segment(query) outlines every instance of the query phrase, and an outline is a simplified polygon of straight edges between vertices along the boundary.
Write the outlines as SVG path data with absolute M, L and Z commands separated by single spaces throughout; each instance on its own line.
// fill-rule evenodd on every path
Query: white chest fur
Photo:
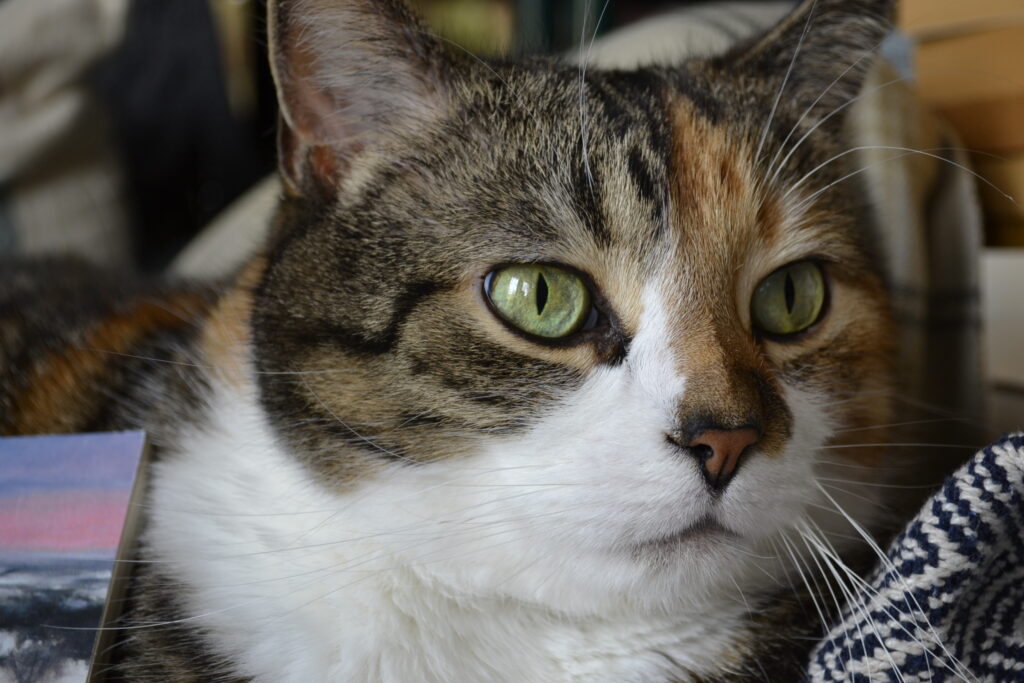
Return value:
M 210 427 L 192 433 L 156 467 L 149 541 L 156 556 L 185 585 L 190 619 L 209 630 L 216 651 L 237 664 L 239 673 L 267 682 L 350 681 L 657 681 L 681 665 L 703 671 L 720 659 L 742 623 L 745 607 L 735 599 L 665 617 L 640 613 L 624 603 L 617 612 L 594 616 L 568 615 L 520 600 L 481 594 L 476 586 L 439 581 L 431 566 L 431 556 L 416 549 L 431 546 L 431 525 L 392 524 L 386 534 L 359 512 L 380 489 L 355 490 L 342 496 L 324 491 L 299 464 L 277 447 L 251 396 L 222 389 L 213 401 Z M 396 518 L 402 518 L 402 500 L 393 500 Z M 470 562 L 473 553 L 487 548 L 463 548 Z

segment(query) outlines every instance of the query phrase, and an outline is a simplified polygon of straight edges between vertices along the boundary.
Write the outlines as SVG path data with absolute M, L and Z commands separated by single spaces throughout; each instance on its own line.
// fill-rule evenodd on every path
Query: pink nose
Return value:
M 687 445 L 698 459 L 709 482 L 714 488 L 723 488 L 736 470 L 745 451 L 758 441 L 759 435 L 755 429 L 747 427 L 738 429 L 726 430 L 711 429 L 701 432 Z

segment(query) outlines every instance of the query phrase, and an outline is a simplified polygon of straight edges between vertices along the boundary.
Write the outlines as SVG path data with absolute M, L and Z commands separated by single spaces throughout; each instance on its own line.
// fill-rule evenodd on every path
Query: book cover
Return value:
M 112 433 L 0 438 L 0 683 L 81 683 L 99 678 L 89 676 L 101 648 L 101 625 L 113 620 L 119 600 L 107 598 L 123 593 L 127 566 L 117 560 L 125 557 L 132 540 L 137 501 L 132 501 L 142 485 L 136 486 L 145 442 L 143 432 Z

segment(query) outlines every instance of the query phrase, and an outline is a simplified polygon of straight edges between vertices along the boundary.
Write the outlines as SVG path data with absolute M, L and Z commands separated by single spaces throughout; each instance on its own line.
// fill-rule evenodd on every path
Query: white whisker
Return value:
M 797 59 L 810 28 L 817 6 L 817 0 L 814 0 L 808 11 L 808 15 L 800 37 L 798 41 L 784 77 L 776 96 L 760 138 L 754 158 L 755 164 L 759 162 L 765 143 L 770 132 L 771 126 L 777 109 L 793 71 Z
M 793 149 L 777 168 L 775 164 L 779 157 L 784 151 L 792 136 L 811 111 L 816 107 L 823 97 L 829 93 L 849 72 L 855 68 L 866 58 L 873 57 L 886 38 L 882 38 L 842 71 L 816 98 L 802 113 L 785 138 L 770 163 L 766 175 L 771 174 L 768 182 L 769 186 L 775 182 L 781 169 L 807 136 L 819 127 L 823 121 L 817 122 L 810 132 L 795 143 Z M 827 116 L 830 117 L 837 112 L 834 111 Z M 859 99 L 860 95 L 854 99 Z M 843 106 L 848 106 L 849 102 Z
M 948 164 L 971 175 L 987 185 L 1011 202 L 1016 203 L 1012 196 L 1004 192 L 990 181 L 964 165 L 941 156 L 922 150 L 892 145 L 859 145 L 836 154 L 818 165 L 802 177 L 782 195 L 782 199 L 786 199 L 809 179 L 824 167 L 849 154 L 869 150 L 883 150 L 900 151 L 925 156 Z

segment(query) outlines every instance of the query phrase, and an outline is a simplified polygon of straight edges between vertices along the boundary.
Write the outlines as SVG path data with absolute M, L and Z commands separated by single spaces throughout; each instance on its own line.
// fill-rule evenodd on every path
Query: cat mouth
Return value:
M 638 542 L 635 546 L 636 551 L 666 550 L 687 544 L 706 542 L 717 540 L 738 540 L 740 536 L 711 517 L 707 516 L 680 530 L 667 535 L 652 539 Z

